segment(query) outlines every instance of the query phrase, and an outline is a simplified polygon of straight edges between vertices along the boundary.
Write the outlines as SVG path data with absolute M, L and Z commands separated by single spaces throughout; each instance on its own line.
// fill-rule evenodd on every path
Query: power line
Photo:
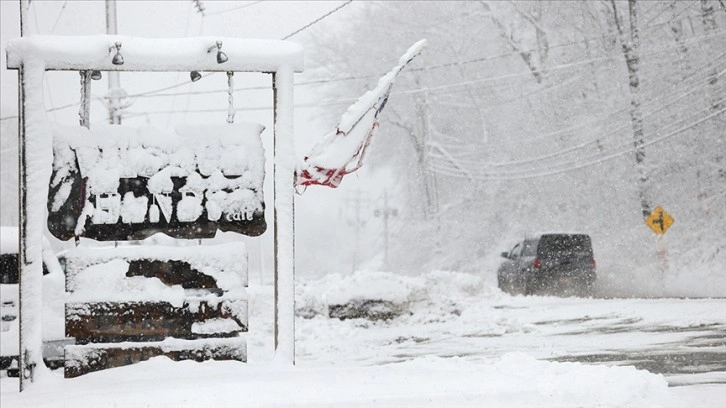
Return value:
M 702 90 L 710 85 L 710 69 L 711 71 L 710 63 L 722 58 L 726 56 L 725 52 L 707 64 L 700 70 L 691 74 L 680 82 L 680 87 L 689 89 L 686 92 L 679 95 L 669 94 L 662 94 L 654 98 L 648 98 L 643 107 L 654 105 L 659 102 L 665 100 L 670 101 L 651 111 L 645 112 L 646 117 L 661 111 L 693 93 Z M 608 121 L 615 116 L 627 111 L 631 108 L 629 106 L 617 110 L 594 120 L 591 120 L 551 132 L 528 138 L 520 138 L 511 140 L 511 143 L 517 144 L 530 143 L 540 139 L 544 139 L 561 134 L 566 134 L 580 128 L 587 127 Z M 474 150 L 471 145 L 453 145 L 446 148 L 460 148 L 465 151 L 461 155 L 468 156 L 479 156 L 480 152 Z M 584 144 L 585 145 L 597 142 L 606 138 L 613 134 L 611 132 L 597 137 Z M 510 164 L 532 162 L 528 159 L 526 160 L 496 164 L 492 166 L 495 166 Z M 623 125 L 612 131 L 615 132 L 621 130 L 629 125 Z M 565 149 L 565 151 L 558 152 L 552 155 L 558 155 L 565 152 L 570 149 Z M 688 80 L 700 79 L 691 84 Z M 726 71 L 722 71 L 716 78 L 722 76 Z
M 65 1 L 62 6 L 60 11 L 53 25 L 51 30 L 51 34 L 54 34 L 58 24 L 65 10 L 67 5 L 68 5 L 68 1 Z
M 482 181 L 493 181 L 516 180 L 536 178 L 559 174 L 579 169 L 620 157 L 633 152 L 631 141 L 615 147 L 624 147 L 611 154 L 604 156 L 600 154 L 589 156 L 592 157 L 601 156 L 600 158 L 586 162 L 577 163 L 577 161 L 569 161 L 570 166 L 560 169 L 534 173 L 529 172 L 509 173 L 488 173 L 486 168 L 473 169 L 478 172 L 473 173 L 470 168 L 465 175 L 459 168 L 452 168 L 434 161 L 431 162 L 432 168 L 435 172 L 452 177 L 471 179 Z M 642 145 L 645 147 L 662 142 L 672 137 L 726 112 L 726 107 L 704 117 L 690 124 L 680 128 L 663 136 L 647 141 Z M 686 119 L 682 119 L 663 127 L 656 134 L 676 124 Z M 712 109 L 710 107 L 697 113 L 709 112 Z M 556 167 L 567 163 L 561 163 L 552 167 Z
M 445 63 L 423 67 L 412 67 L 406 71 L 415 72 L 436 69 L 465 64 L 484 62 L 505 58 L 509 58 L 519 56 L 515 51 L 488 57 L 482 57 L 461 61 Z M 295 86 L 299 86 L 338 82 L 376 78 L 381 74 L 368 74 L 366 75 L 360 75 L 307 81 L 295 83 Z M 129 97 L 140 97 L 158 93 L 188 85 L 192 81 L 187 81 L 180 83 L 132 95 Z M 577 41 L 551 45 L 547 48 L 549 49 L 580 44 L 594 40 L 600 40 L 615 36 L 615 34 L 607 34 L 596 37 L 592 37 Z M 284 38 L 285 39 L 333 13 L 336 9 L 322 17 Z M 254 87 L 237 88 L 235 91 L 245 90 L 268 89 L 269 87 L 258 86 Z M 201 91 L 197 94 L 228 92 L 226 89 L 221 90 Z M 215 74 L 213 73 L 203 74 L 202 78 Z M 349 1 L 338 8 L 339 9 L 351 2 Z M 529 75 L 532 74 L 528 71 L 521 74 Z M 534 48 L 529 51 L 536 51 L 541 49 Z M 655 26 L 663 25 L 667 23 L 662 23 Z M 711 35 L 717 35 L 722 32 L 719 32 Z
M 349 0 L 327 13 L 315 20 L 297 30 L 290 34 L 282 38 L 282 40 L 286 40 L 304 30 L 319 22 L 320 21 L 336 12 L 348 5 L 353 1 Z
M 515 52 L 507 52 L 509 53 L 499 54 L 494 56 L 473 58 L 468 60 L 458 61 L 420 67 L 412 67 L 405 72 L 417 72 L 450 67 L 460 65 L 492 61 L 505 58 L 517 57 L 519 55 Z M 294 86 L 301 86 L 357 80 L 363 80 L 381 77 L 379 73 L 374 74 L 367 74 L 315 80 L 296 82 Z M 549 46 L 550 49 L 574 45 L 591 41 L 605 39 L 615 35 L 602 35 L 604 36 L 592 37 L 578 41 L 558 44 Z M 135 96 L 142 96 L 161 92 L 177 88 L 187 84 L 191 81 L 185 81 L 185 82 L 157 89 L 134 95 Z M 262 86 L 238 88 L 234 91 L 248 90 L 267 89 L 270 87 Z M 198 93 L 220 93 L 227 92 L 226 88 L 218 90 L 204 91 Z M 720 35 L 725 31 L 720 31 L 706 36 L 716 36 Z M 599 59 L 593 59 L 594 62 L 611 58 L 607 56 Z M 521 72 L 521 75 L 531 75 L 531 71 Z M 705 36 L 691 37 L 688 41 L 701 38 Z M 214 73 L 209 73 L 202 76 L 205 77 Z M 533 52 L 539 49 L 532 49 Z M 665 22 L 658 25 L 666 24 Z
M 239 10 L 242 9 L 258 4 L 262 2 L 262 0 L 258 0 L 260 1 L 254 1 L 243 5 L 230 8 L 213 12 L 211 12 L 207 13 L 208 16 L 226 13 Z
M 433 88 L 424 88 L 403 92 L 408 93 L 430 92 L 434 90 L 441 90 L 452 87 L 466 86 L 478 83 L 530 75 L 529 70 L 524 72 L 451 84 Z M 442 68 L 463 64 L 488 61 L 501 58 L 516 56 L 517 54 L 513 52 L 494 56 L 441 64 L 410 69 L 407 71 L 418 71 Z M 342 81 L 367 79 L 379 77 L 378 73 L 359 76 L 351 76 L 339 78 L 314 80 L 295 83 L 296 86 L 338 82 Z M 183 86 L 191 83 L 191 81 L 186 81 L 181 83 L 135 94 L 129 95 L 130 98 L 146 97 Z M 600 61 L 610 59 L 610 55 L 582 61 L 578 61 L 547 68 L 550 69 L 562 69 Z M 339 10 L 351 2 L 349 1 L 291 34 L 288 37 L 297 33 Z M 708 38 L 721 36 L 725 31 L 721 30 L 715 33 L 689 38 L 688 43 Z M 553 48 L 577 44 L 594 39 L 603 39 L 612 35 L 603 35 L 605 36 L 593 37 L 585 40 L 554 45 L 548 48 Z M 226 90 L 217 90 L 188 92 L 192 94 L 207 94 L 227 92 Z M 47 113 L 79 105 L 76 103 L 48 109 Z M 235 89 L 235 92 L 245 90 L 266 89 L 270 87 L 257 86 L 255 87 L 243 87 Z M 661 48 L 659 52 L 680 46 L 680 44 Z M 6 120 L 18 116 L 0 117 L 0 120 Z M 202 74 L 202 78 L 215 74 L 213 73 Z M 654 52 L 640 56 L 642 57 L 658 53 Z M 167 94 L 166 96 L 173 96 L 179 94 Z M 253 108 L 256 110 L 261 108 Z
M 424 87 L 402 91 L 395 92 L 391 95 L 405 95 L 416 94 L 424 92 L 435 92 L 440 93 L 448 89 L 452 89 L 511 78 L 530 75 L 530 71 L 522 71 L 522 72 L 461 82 L 443 85 L 436 87 Z M 189 84 L 191 82 L 186 82 L 154 90 L 128 95 L 129 98 L 156 97 L 158 92 L 173 89 L 177 87 Z M 611 57 L 599 57 L 593 59 L 563 64 L 551 68 L 555 70 L 561 70 L 569 68 L 573 68 L 610 58 Z M 666 52 L 675 47 L 680 46 L 677 44 L 664 47 L 647 54 L 642 55 L 640 58 L 660 54 Z M 317 103 L 322 106 L 334 105 L 354 102 L 356 98 L 351 98 L 330 102 Z M 78 106 L 77 102 L 51 108 L 46 111 L 51 112 Z M 212 90 L 208 91 L 193 91 L 188 93 L 198 95 L 225 92 L 227 90 Z M 722 35 L 725 31 L 721 31 L 716 33 L 692 38 L 690 41 L 694 41 L 714 36 Z M 191 113 L 195 110 L 184 110 L 176 111 L 166 110 L 164 111 L 153 111 L 153 113 L 158 113 L 162 112 L 171 113 Z M 243 87 L 235 89 L 235 92 L 244 90 L 259 89 L 268 89 L 268 87 Z M 240 110 L 260 110 L 271 109 L 271 107 L 254 107 L 250 108 L 240 108 Z M 0 120 L 6 120 L 18 117 L 15 115 L 1 118 Z M 295 106 L 302 107 L 307 107 L 315 105 L 314 104 L 301 104 Z M 178 92 L 159 96 L 172 96 L 179 95 Z M 329 82 L 327 80 L 312 81 L 312 82 L 319 83 Z M 724 56 L 724 53 L 712 60 L 713 61 Z M 212 73 L 203 74 L 204 78 L 212 74 Z M 213 112 L 216 110 L 203 110 Z M 303 85 L 309 83 L 298 83 Z

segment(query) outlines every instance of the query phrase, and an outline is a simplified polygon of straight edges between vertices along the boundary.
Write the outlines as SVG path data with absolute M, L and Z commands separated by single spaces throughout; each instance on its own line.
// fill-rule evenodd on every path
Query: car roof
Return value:
M 529 240 L 533 240 L 538 239 L 545 235 L 580 235 L 589 236 L 589 234 L 583 232 L 569 231 L 549 231 L 545 232 L 540 232 L 528 234 L 525 235 L 525 239 Z

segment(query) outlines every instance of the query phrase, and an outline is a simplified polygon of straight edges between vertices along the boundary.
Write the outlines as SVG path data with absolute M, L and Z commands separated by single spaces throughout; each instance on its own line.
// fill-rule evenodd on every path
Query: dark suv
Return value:
M 546 233 L 527 238 L 519 242 L 510 251 L 500 254 L 506 259 L 499 268 L 497 273 L 499 289 L 513 294 L 520 293 L 527 295 L 538 293 L 592 295 L 594 282 L 596 278 L 596 263 L 594 259 L 591 238 L 584 234 L 574 234 Z

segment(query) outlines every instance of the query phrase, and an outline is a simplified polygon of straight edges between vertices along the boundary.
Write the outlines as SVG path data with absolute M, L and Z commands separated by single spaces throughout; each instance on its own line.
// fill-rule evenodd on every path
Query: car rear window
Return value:
M 543 235 L 540 239 L 537 252 L 539 257 L 545 258 L 554 255 L 560 256 L 563 255 L 573 255 L 588 256 L 593 257 L 591 238 L 587 235 Z
M 521 256 L 534 256 L 536 255 L 537 247 L 538 240 L 534 239 L 529 239 L 524 241 L 524 245 Z

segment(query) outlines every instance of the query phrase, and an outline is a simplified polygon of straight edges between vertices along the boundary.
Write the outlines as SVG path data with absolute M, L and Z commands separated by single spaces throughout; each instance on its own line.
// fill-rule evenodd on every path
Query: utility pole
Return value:
M 121 89 L 120 82 L 120 73 L 116 71 L 108 71 L 108 88 L 107 101 L 109 113 L 109 119 L 111 124 L 121 124 L 121 99 L 125 96 L 125 92 Z M 109 35 L 117 35 L 117 23 L 116 0 L 106 0 L 106 33 Z
M 19 0 L 20 8 L 20 37 L 24 37 L 26 33 L 26 25 L 28 20 L 27 15 L 30 2 L 29 0 Z
M 383 220 L 384 230 L 384 268 L 387 272 L 389 267 L 388 258 L 388 249 L 389 245 L 388 240 L 389 233 L 388 222 L 388 218 L 392 216 L 394 217 L 398 215 L 398 210 L 395 208 L 389 206 L 388 201 L 388 196 L 387 189 L 384 189 L 383 198 L 383 206 L 375 209 L 374 214 L 375 218 L 376 217 L 382 216 Z
M 355 213 L 353 221 L 348 220 L 349 225 L 353 225 L 355 232 L 355 245 L 353 255 L 352 270 L 353 274 L 358 268 L 359 264 L 360 230 L 360 228 L 367 222 L 361 218 L 361 212 L 363 205 L 367 204 L 368 199 L 363 196 L 363 192 L 359 189 L 357 189 L 345 200 L 350 203 L 351 203 Z

